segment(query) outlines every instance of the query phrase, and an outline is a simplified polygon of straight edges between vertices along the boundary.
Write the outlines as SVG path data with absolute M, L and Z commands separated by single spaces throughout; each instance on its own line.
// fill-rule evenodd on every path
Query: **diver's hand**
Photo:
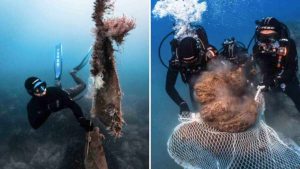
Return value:
M 257 87 L 257 90 L 261 90 L 261 92 L 266 92 L 270 90 L 271 89 L 269 85 L 268 87 L 268 85 L 264 83 L 260 83 Z
M 87 132 L 92 131 L 94 127 L 94 126 L 91 120 L 89 120 L 83 117 L 81 117 L 80 119 L 79 117 L 79 122 L 81 127 L 83 127 L 86 131 Z
M 205 54 L 208 59 L 212 59 L 217 57 L 218 53 L 216 49 L 213 47 L 211 46 L 207 48 L 206 54 Z
M 266 43 L 259 43 L 258 45 L 258 49 L 260 53 L 265 53 L 266 49 L 267 51 L 267 47 Z
M 182 102 L 180 105 L 180 115 L 189 114 L 190 110 L 186 102 Z
M 277 55 L 282 56 L 286 56 L 287 54 L 287 48 L 285 47 L 279 47 L 277 51 Z

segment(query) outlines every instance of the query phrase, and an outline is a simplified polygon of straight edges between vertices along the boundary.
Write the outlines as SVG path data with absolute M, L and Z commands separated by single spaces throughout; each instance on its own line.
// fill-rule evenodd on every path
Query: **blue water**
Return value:
M 273 16 L 286 23 L 288 23 L 300 21 L 300 2 L 293 0 L 273 0 L 271 1 L 263 0 L 207 0 L 207 10 L 203 16 L 202 24 L 207 31 L 209 42 L 220 49 L 222 41 L 226 38 L 234 36 L 238 40 L 246 44 L 247 45 L 253 35 L 255 29 L 255 25 L 254 21 L 263 17 L 269 16 Z M 152 127 L 152 168 L 157 169 L 173 169 L 180 168 L 169 156 L 167 152 L 167 140 L 175 126 L 179 123 L 177 119 L 178 117 L 179 109 L 171 99 L 167 95 L 165 91 L 165 82 L 166 70 L 159 61 L 158 56 L 158 47 L 162 37 L 169 33 L 172 29 L 173 20 L 170 17 L 161 19 L 153 18 L 152 16 L 151 27 L 152 25 L 151 49 L 152 57 L 151 55 L 152 90 L 151 94 L 152 108 L 152 119 L 151 123 Z M 187 100 L 189 100 L 188 89 L 181 81 L 179 77 L 177 83 L 177 88 L 183 97 Z M 170 49 L 167 41 L 162 49 L 162 54 L 165 61 L 167 64 L 170 57 Z M 156 0 L 152 0 L 151 8 L 152 10 L 156 2 Z
M 73 1 L 69 0 L 62 2 L 57 0 L 53 1 L 48 0 L 40 1 L 34 0 L 15 2 L 7 0 L 2 0 L 0 7 L 0 19 L 1 23 L 0 34 L 0 66 L 0 75 L 2 82 L 9 84 L 18 84 L 22 85 L 25 78 L 31 75 L 36 75 L 52 84 L 53 76 L 54 48 L 56 44 L 63 43 L 63 56 L 64 72 L 63 83 L 68 83 L 70 79 L 67 73 L 72 68 L 78 64 L 84 56 L 94 41 L 94 37 L 93 30 L 94 24 L 91 18 L 93 10 L 93 2 L 77 0 Z M 148 20 L 146 11 L 139 15 L 131 11 L 132 7 L 118 11 L 120 14 L 124 13 L 136 19 L 138 27 L 132 31 L 126 39 L 126 43 L 118 49 L 121 51 L 116 53 L 118 68 L 123 88 L 128 88 L 131 84 L 135 84 L 138 90 L 144 92 L 141 94 L 145 97 L 148 93 L 148 59 Z M 81 72 L 83 76 L 88 77 L 88 66 Z M 140 2 L 140 6 L 147 9 L 147 3 Z M 18 91 L 19 85 L 10 85 Z M 133 83 L 138 80 L 140 83 Z M 138 49 L 135 44 L 139 44 Z
M 68 72 L 80 62 L 87 52 L 89 48 L 94 42 L 95 37 L 93 32 L 94 24 L 91 17 L 93 10 L 93 1 L 79 0 L 31 0 L 21 1 L 1 0 L 0 5 L 0 88 L 1 93 L 0 100 L 0 137 L 1 139 L 0 154 L 4 154 L 10 152 L 6 145 L 10 140 L 10 136 L 17 132 L 22 133 L 32 132 L 27 119 L 26 105 L 30 98 L 24 87 L 24 82 L 27 77 L 32 76 L 37 76 L 48 83 L 48 87 L 54 85 L 54 59 L 55 45 L 62 43 L 63 47 L 63 64 L 62 83 L 63 87 L 71 87 L 74 83 Z M 125 119 L 131 122 L 126 126 L 135 125 L 139 128 L 143 127 L 148 129 L 148 103 L 149 91 L 148 86 L 149 80 L 148 47 L 149 36 L 148 3 L 135 0 L 131 0 L 126 2 L 116 2 L 115 16 L 127 15 L 135 19 L 137 26 L 127 37 L 124 44 L 119 47 L 115 46 L 118 51 L 116 55 L 117 69 L 120 80 L 122 91 L 124 93 L 122 105 L 125 109 L 124 113 L 126 118 L 137 114 L 142 117 L 146 124 L 140 124 L 131 119 Z M 84 81 L 88 81 L 90 67 L 88 63 L 78 74 Z M 1 156 L 4 158 L 0 162 L 0 166 L 4 166 L 9 160 L 10 156 Z M 20 159 L 21 154 L 12 154 L 12 158 L 16 158 Z M 146 140 L 141 146 L 146 147 L 149 145 Z M 127 2 L 136 4 L 136 6 L 128 5 Z M 148 140 L 147 132 L 143 138 Z M 87 108 L 84 113 L 89 113 Z M 46 131 L 50 133 L 56 131 Z M 43 140 L 46 142 L 50 140 Z

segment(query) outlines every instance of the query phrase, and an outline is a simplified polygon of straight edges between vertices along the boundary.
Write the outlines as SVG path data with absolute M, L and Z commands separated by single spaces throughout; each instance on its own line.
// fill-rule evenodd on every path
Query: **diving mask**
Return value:
M 38 82 L 34 85 L 33 90 L 35 94 L 41 94 L 45 92 L 46 90 L 46 86 L 45 82 L 42 82 L 40 81 Z
M 277 33 L 273 33 L 271 34 L 260 34 L 260 36 L 258 38 L 258 42 L 259 50 L 263 53 L 276 53 L 277 49 L 280 47 L 279 42 L 277 39 Z

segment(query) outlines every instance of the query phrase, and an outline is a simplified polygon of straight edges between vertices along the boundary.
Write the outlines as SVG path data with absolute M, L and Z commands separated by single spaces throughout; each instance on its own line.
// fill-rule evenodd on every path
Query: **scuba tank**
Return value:
M 235 64 L 242 64 L 246 62 L 248 54 L 248 51 L 246 47 L 242 42 L 238 41 L 236 41 L 234 37 L 226 39 L 225 39 L 223 43 L 222 42 L 222 47 L 219 51 L 219 52 L 223 58 Z

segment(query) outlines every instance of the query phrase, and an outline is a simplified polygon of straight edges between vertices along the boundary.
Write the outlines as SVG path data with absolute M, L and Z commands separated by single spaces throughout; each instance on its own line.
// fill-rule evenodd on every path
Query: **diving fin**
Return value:
M 90 55 L 92 50 L 92 46 L 91 46 L 88 51 L 87 53 L 80 63 L 80 64 L 73 68 L 73 69 L 78 71 L 82 69 L 88 62 L 89 58 Z
M 55 46 L 55 58 L 54 65 L 55 79 L 56 81 L 60 81 L 62 73 L 62 45 L 60 42 L 59 44 Z

